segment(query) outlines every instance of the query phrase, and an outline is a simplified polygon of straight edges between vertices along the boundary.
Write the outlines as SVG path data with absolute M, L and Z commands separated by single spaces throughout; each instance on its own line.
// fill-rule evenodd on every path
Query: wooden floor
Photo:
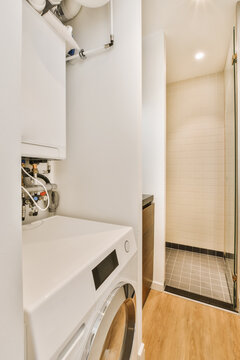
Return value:
M 146 350 L 146 360 L 240 360 L 240 315 L 230 313 L 169 294 L 151 290 L 150 294 L 145 304 L 143 311 L 143 340 Z

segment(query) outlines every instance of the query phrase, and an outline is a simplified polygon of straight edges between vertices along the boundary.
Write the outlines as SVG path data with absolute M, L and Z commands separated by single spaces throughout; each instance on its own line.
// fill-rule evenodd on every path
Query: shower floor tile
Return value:
M 231 303 L 231 300 L 225 275 L 225 263 L 223 258 L 215 256 L 176 249 L 166 248 L 166 262 L 165 285 L 188 291 L 192 293 L 197 294 L 228 303 Z

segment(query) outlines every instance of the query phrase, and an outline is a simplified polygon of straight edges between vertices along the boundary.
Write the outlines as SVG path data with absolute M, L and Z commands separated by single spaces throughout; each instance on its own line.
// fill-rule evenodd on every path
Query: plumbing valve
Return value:
M 34 195 L 33 199 L 37 202 L 39 199 L 40 198 L 36 195 Z
M 37 164 L 35 162 L 33 165 L 33 175 L 36 179 L 38 172 Z
M 32 207 L 32 211 L 29 212 L 29 216 L 37 216 L 38 215 L 38 211 L 36 207 Z

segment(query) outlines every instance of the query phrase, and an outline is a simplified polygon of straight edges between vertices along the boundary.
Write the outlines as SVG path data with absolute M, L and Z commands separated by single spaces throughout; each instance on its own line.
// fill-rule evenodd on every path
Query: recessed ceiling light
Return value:
M 205 56 L 206 55 L 202 52 L 199 52 L 195 54 L 195 58 L 196 60 L 200 60 L 204 58 Z

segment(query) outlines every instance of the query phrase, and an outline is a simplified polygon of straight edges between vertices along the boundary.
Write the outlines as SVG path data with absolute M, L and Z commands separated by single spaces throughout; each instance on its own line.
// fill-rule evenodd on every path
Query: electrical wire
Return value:
M 41 208 L 34 199 L 28 191 L 24 186 L 21 186 L 22 190 L 27 193 L 27 194 L 35 205 L 40 211 L 45 211 L 49 208 L 50 202 L 49 195 L 47 189 L 43 183 L 29 174 L 25 169 L 21 166 L 22 171 L 29 177 L 35 181 L 40 185 L 42 186 L 46 193 L 47 197 L 47 206 L 45 208 Z

